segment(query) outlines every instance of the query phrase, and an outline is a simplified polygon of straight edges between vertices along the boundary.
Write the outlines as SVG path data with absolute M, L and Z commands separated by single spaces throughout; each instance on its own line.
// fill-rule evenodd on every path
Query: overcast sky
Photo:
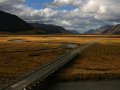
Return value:
M 81 32 L 84 32 L 90 29 L 102 26 L 103 25 L 113 24 L 117 24 L 120 23 L 120 0 L 0 0 L 0 10 L 15 14 L 28 22 L 35 22 L 52 24 L 59 25 L 63 26 L 63 27 L 68 29 L 77 30 Z

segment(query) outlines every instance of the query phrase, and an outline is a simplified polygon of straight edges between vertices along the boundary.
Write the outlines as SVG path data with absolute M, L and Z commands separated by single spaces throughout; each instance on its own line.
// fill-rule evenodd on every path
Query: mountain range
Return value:
M 9 13 L 3 12 L 5 11 L 0 11 L 0 33 L 7 33 L 22 34 L 69 34 L 73 33 L 71 32 L 70 31 L 63 28 L 64 27 L 54 25 L 46 24 L 32 23 L 28 23 L 21 19 L 15 15 Z
M 120 24 L 113 26 L 109 29 L 107 29 L 101 33 L 106 34 L 120 34 Z
M 91 29 L 84 33 L 85 34 L 100 34 L 104 31 L 109 29 L 113 26 L 109 25 L 105 25 L 105 26 L 100 27 L 96 29 Z
M 29 23 L 34 29 L 39 30 L 43 30 L 44 32 L 44 33 L 48 34 L 46 33 L 53 34 L 58 33 L 62 33 L 66 34 L 71 33 L 71 32 L 67 30 L 60 26 L 53 25 L 49 24 L 45 24 L 33 23 Z
M 0 11 L 0 34 L 12 34 L 10 33 L 15 34 L 79 34 L 79 32 L 75 30 L 67 30 L 61 26 L 54 25 L 50 24 L 46 24 L 32 23 L 28 23 L 23 20 L 17 16 L 9 13 L 3 12 L 5 11 Z M 84 33 L 85 34 L 120 34 L 120 24 L 116 25 L 106 25 L 96 29 L 91 29 Z

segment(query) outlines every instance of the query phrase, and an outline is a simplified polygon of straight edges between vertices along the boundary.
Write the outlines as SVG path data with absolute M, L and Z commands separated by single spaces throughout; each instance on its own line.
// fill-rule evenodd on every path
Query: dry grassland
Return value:
M 81 45 L 82 44 L 93 41 L 96 39 L 94 38 L 89 38 L 88 40 L 88 37 L 84 38 L 85 37 L 76 37 L 72 36 L 68 37 L 58 36 L 23 36 L 19 35 L 21 36 L 6 36 L 0 37 L 0 87 L 2 87 L 5 85 L 9 84 L 22 76 L 26 75 L 26 73 L 28 73 L 36 69 L 47 62 L 48 62 L 56 57 L 57 57 L 63 54 L 68 48 L 65 47 L 64 44 L 69 43 L 76 43 Z
M 33 41 L 29 39 L 29 41 L 21 41 L 22 39 L 21 40 L 16 38 L 11 37 L 13 38 L 5 37 L 7 38 L 2 37 L 1 39 L 0 37 L 0 88 L 4 86 L 13 82 L 19 78 L 36 69 L 47 62 L 48 62 L 53 59 L 61 55 L 65 52 L 65 49 L 61 48 L 63 47 L 62 44 L 57 44 L 49 43 L 42 43 L 34 41 Z M 16 40 L 18 41 L 13 41 Z
M 94 80 L 98 79 L 96 80 L 107 79 L 115 79 L 120 78 L 120 38 L 103 38 L 103 39 L 94 45 L 93 45 L 86 49 L 82 55 L 79 55 L 77 59 L 72 61 L 70 65 L 67 66 L 61 70 L 56 74 L 58 80 L 66 81 L 67 80 L 83 80 L 90 79 Z
M 24 39 L 29 41 L 29 40 L 34 42 L 38 42 L 47 43 L 45 42 L 50 43 L 75 43 L 80 44 L 83 43 L 81 44 L 93 41 L 96 39 L 96 36 L 91 36 L 85 35 L 87 36 L 84 35 L 80 36 L 74 35 L 68 36 L 70 35 L 66 36 L 68 35 L 64 36 L 60 35 L 54 35 L 48 36 L 50 35 L 46 36 L 23 36 L 19 35 L 21 36 L 9 36 L 0 40 L 0 41 L 4 42 L 2 41 L 6 41 L 6 38 L 11 40 L 14 39 Z
M 25 75 L 26 73 L 31 72 L 31 71 L 36 69 L 47 62 L 54 59 L 54 58 L 59 56 L 63 54 L 68 48 L 67 48 L 63 45 L 69 43 L 74 43 L 80 45 L 82 45 L 86 43 L 95 41 L 96 39 L 97 38 L 102 36 L 86 35 L 87 36 L 72 35 L 64 36 L 66 35 L 60 36 L 61 35 L 45 36 L 24 36 L 20 35 L 18 36 L 12 36 L 0 37 L 0 87 L 1 87 L 10 83 L 14 81 L 18 78 Z M 81 55 L 69 65 L 69 66 L 62 70 L 57 74 L 57 78 L 61 80 L 71 80 L 82 79 L 97 78 L 108 77 L 108 76 L 113 78 L 113 76 L 117 77 L 117 75 L 120 76 L 120 60 L 119 62 L 120 54 L 120 38 L 113 38 L 115 37 L 109 38 L 107 35 L 105 39 L 102 35 L 103 40 L 98 43 L 97 44 L 90 47 L 86 50 L 85 51 L 81 57 Z

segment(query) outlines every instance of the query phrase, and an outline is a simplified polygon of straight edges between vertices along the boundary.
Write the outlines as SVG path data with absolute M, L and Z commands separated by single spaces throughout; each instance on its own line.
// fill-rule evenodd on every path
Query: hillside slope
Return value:
M 63 34 L 72 33 L 68 31 L 67 30 L 60 26 L 53 25 L 49 24 L 45 24 L 33 23 L 29 23 L 35 28 L 33 29 L 38 29 L 42 30 L 47 33 L 51 34 L 60 33 L 65 33 Z
M 120 34 L 120 24 L 119 24 L 117 25 L 116 25 L 112 27 L 111 28 L 106 30 L 101 33 L 106 34 Z
M 15 15 L 9 13 L 3 12 L 5 11 L 0 11 L 0 30 L 1 34 L 6 34 L 4 33 L 10 34 L 8 33 L 17 34 L 23 34 L 28 35 L 26 34 L 30 35 L 28 34 L 32 35 L 33 33 L 34 35 L 43 34 L 72 34 L 71 32 L 63 28 L 63 27 L 50 24 L 46 24 L 32 23 L 28 23 L 21 19 Z
M 7 13 L 3 11 L 0 11 L 0 31 L 7 32 L 14 32 L 12 33 L 16 32 L 28 30 L 32 29 L 34 28 L 23 20 L 16 16 L 12 14 Z
M 113 26 L 109 25 L 104 25 L 106 26 L 102 26 L 96 29 L 91 29 L 84 33 L 87 34 L 100 34 L 104 31 L 111 28 Z

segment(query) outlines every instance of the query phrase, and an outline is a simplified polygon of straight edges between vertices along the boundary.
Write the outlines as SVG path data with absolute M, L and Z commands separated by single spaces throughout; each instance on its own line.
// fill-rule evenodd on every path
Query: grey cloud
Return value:
M 82 2 L 82 0 L 55 0 L 51 3 L 44 4 L 48 7 L 54 7 L 67 6 L 79 6 Z
M 102 0 L 104 1 L 100 0 L 87 0 L 89 1 L 85 4 L 84 5 L 82 8 L 83 12 L 86 13 L 91 13 L 95 16 L 93 17 L 99 20 L 118 20 L 120 17 L 120 11 L 119 13 L 120 7 L 119 8 L 120 4 L 120 0 Z
M 46 8 L 37 10 L 32 8 L 25 5 L 25 0 L 0 0 L 0 10 L 3 10 L 8 12 L 11 13 L 15 14 L 25 20 L 29 22 L 37 22 L 42 23 L 53 24 L 60 25 L 68 29 L 72 29 L 76 30 L 76 29 L 80 31 L 81 32 L 83 32 L 89 29 L 98 27 L 102 25 L 111 24 L 115 24 L 120 23 L 120 14 L 119 10 L 120 10 L 119 4 L 120 6 L 120 2 L 119 0 L 54 0 L 54 2 L 52 2 L 52 4 L 58 6 L 67 5 L 77 5 L 77 8 L 73 10 L 62 10 L 51 8 Z M 75 4 L 75 1 L 76 1 L 80 2 Z

